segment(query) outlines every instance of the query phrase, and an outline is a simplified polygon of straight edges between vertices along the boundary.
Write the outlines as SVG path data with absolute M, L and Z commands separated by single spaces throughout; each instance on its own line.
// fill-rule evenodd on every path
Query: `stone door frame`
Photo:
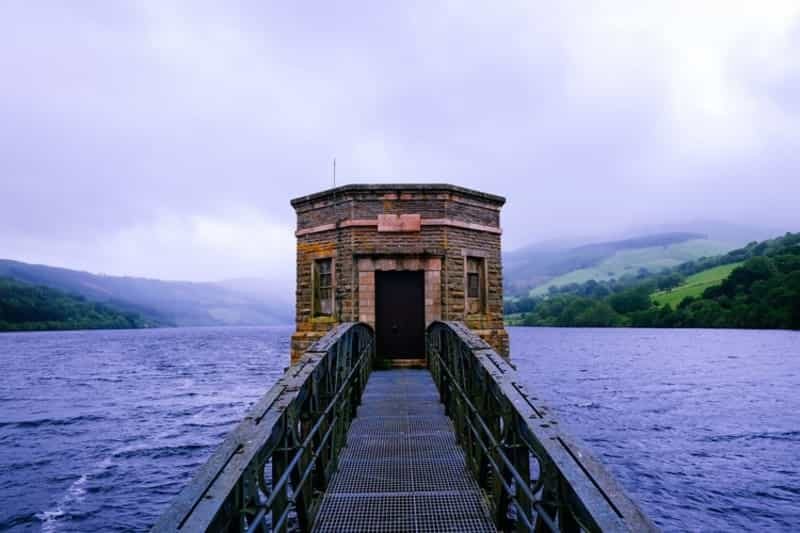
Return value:
M 425 322 L 426 328 L 434 321 L 441 319 L 441 271 L 442 261 L 440 257 L 422 256 L 418 254 L 395 254 L 388 256 L 363 256 L 357 258 L 359 307 L 359 321 L 367 323 L 374 328 L 375 324 L 375 271 L 424 271 L 424 294 Z

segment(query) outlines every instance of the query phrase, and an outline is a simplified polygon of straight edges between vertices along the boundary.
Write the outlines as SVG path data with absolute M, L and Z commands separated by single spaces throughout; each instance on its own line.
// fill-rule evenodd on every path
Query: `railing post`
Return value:
M 491 498 L 494 505 L 493 518 L 499 530 L 505 530 L 508 498 L 504 486 L 508 478 L 508 474 L 500 455 L 502 443 L 502 435 L 500 431 L 499 417 L 500 407 L 490 386 L 484 396 L 483 408 L 481 415 L 493 438 L 496 443 L 490 451 L 491 458 L 495 465 L 499 466 L 500 471 L 495 471 L 492 477 Z
M 283 475 L 288 464 L 288 431 L 284 431 L 284 435 L 281 439 L 272 456 L 272 486 L 275 493 L 273 503 L 271 508 L 272 530 L 278 533 L 286 531 L 285 523 L 282 528 L 276 530 L 276 523 L 281 517 L 288 505 L 287 488 L 286 484 L 278 488 L 275 488 Z
M 510 417 L 509 423 L 513 429 L 513 444 L 508 450 L 508 454 L 514 467 L 519 473 L 522 479 L 528 481 L 528 487 L 531 488 L 531 483 L 530 452 L 524 442 L 519 438 L 518 421 L 516 416 L 513 413 Z M 525 513 L 526 522 L 533 523 L 533 501 L 522 488 L 519 481 L 514 481 L 516 487 L 515 491 L 519 506 L 518 512 Z M 517 520 L 517 531 L 523 531 L 528 532 L 531 530 L 524 525 L 523 521 Z
M 566 494 L 571 490 L 565 484 L 563 480 L 559 483 L 560 503 L 558 510 L 558 521 L 561 531 L 565 533 L 580 533 L 581 527 L 573 515 L 567 503 L 570 499 Z
M 542 462 L 541 467 L 542 487 L 540 511 L 546 513 L 547 517 L 555 518 L 557 513 L 558 508 L 556 504 L 559 500 L 559 492 L 558 485 L 559 481 L 555 466 L 549 462 Z M 538 511 L 537 516 L 535 533 L 544 533 L 550 531 L 545 519 Z
M 310 463 L 311 459 L 311 451 L 310 446 L 301 451 L 301 456 L 297 464 L 292 470 L 291 475 L 292 485 L 294 493 L 294 502 L 299 524 L 301 531 L 309 531 L 314 520 L 310 513 L 311 501 L 312 493 L 311 478 L 301 481 L 303 474 Z M 305 438 L 309 433 L 311 428 L 311 424 L 306 414 L 298 409 L 296 421 L 293 425 L 292 430 L 298 429 L 293 438 L 297 446 L 304 442 Z M 310 406 L 310 397 L 305 404 Z

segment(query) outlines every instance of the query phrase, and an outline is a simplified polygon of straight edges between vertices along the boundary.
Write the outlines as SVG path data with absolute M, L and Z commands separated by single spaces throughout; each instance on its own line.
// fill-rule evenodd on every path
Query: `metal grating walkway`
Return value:
M 482 532 L 495 530 L 481 492 L 466 466 L 464 453 L 457 444 L 453 426 L 445 413 L 430 373 L 426 370 L 405 369 L 373 372 L 364 393 L 358 416 L 352 423 L 340 460 L 339 466 L 322 501 L 313 531 L 320 532 Z

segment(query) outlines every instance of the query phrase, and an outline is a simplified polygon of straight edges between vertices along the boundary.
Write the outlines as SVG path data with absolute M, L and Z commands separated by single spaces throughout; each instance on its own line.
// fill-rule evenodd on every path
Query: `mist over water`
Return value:
M 288 363 L 290 327 L 270 328 L 215 328 L 2 334 L 0 340 L 3 375 L 0 390 L 0 531 L 133 531 L 147 529 L 252 404 L 276 381 Z M 800 521 L 800 333 L 780 331 L 672 330 L 510 328 L 513 358 L 530 389 L 554 408 L 566 429 L 585 441 L 656 523 L 667 531 L 765 530 L 790 532 Z

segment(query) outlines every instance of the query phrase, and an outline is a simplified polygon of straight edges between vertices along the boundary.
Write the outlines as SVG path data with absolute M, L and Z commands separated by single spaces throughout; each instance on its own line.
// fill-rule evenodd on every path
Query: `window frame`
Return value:
M 467 297 L 472 299 L 476 299 L 480 298 L 480 272 L 471 272 L 467 271 Z
M 464 280 L 465 316 L 485 315 L 487 311 L 487 258 L 481 255 L 464 253 Z M 472 296 L 472 292 L 471 279 L 477 278 L 477 296 Z
M 330 318 L 334 317 L 334 308 L 335 280 L 334 269 L 335 269 L 333 257 L 328 256 L 324 257 L 317 257 L 312 260 L 312 289 L 311 293 L 312 303 L 312 318 Z M 323 276 L 328 277 L 328 284 L 323 286 L 321 281 Z M 323 274 L 320 267 L 324 264 L 328 265 L 327 271 Z M 329 291 L 327 297 L 323 298 L 322 293 L 323 290 Z M 322 303 L 327 301 L 329 309 L 327 311 Z

